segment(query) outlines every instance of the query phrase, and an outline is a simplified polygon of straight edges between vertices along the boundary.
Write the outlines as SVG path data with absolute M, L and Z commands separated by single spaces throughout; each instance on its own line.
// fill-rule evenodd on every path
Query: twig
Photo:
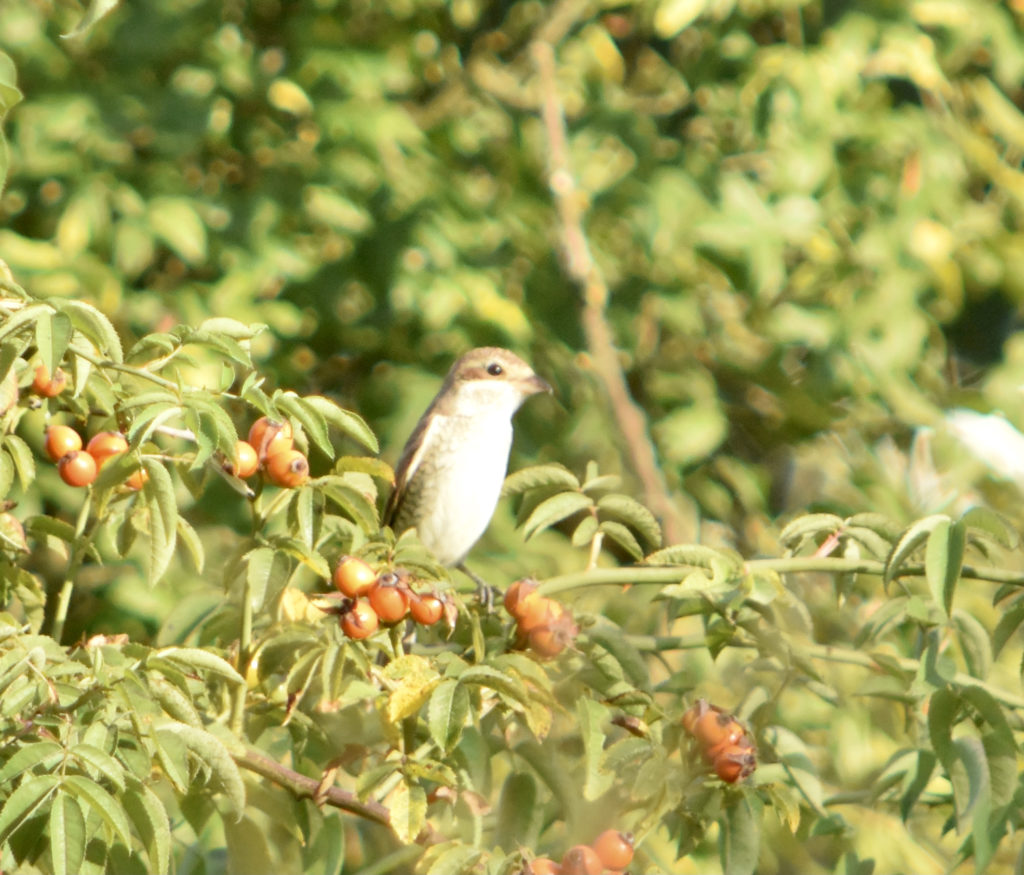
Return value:
M 583 299 L 582 323 L 596 373 L 603 383 L 611 404 L 613 414 L 624 439 L 633 468 L 641 482 L 647 504 L 661 519 L 667 543 L 679 543 L 692 537 L 677 506 L 671 497 L 659 467 L 654 446 L 648 434 L 645 412 L 632 399 L 619 361 L 605 313 L 610 294 L 600 269 L 592 257 L 583 227 L 582 198 L 576 187 L 569 161 L 563 109 L 557 93 L 554 49 L 550 42 L 536 40 L 532 46 L 542 97 L 541 112 L 548 143 L 549 186 L 552 192 L 561 227 L 566 268 L 569 278 L 579 286 Z

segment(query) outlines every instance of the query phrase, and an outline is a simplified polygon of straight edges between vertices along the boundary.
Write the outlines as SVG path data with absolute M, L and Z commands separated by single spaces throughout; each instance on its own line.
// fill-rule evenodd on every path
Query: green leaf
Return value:
M 798 549 L 809 539 L 815 539 L 820 536 L 832 535 L 843 527 L 844 521 L 838 515 L 823 513 L 814 513 L 800 516 L 789 522 L 783 529 L 779 535 L 779 542 L 788 549 L 794 550 Z
M 457 746 L 470 711 L 470 701 L 468 691 L 455 679 L 445 678 L 434 688 L 427 706 L 427 728 L 434 743 L 447 754 Z
M 378 440 L 365 421 L 358 414 L 340 407 L 328 398 L 315 396 L 305 396 L 303 400 L 306 405 L 316 411 L 330 424 L 374 453 L 378 453 L 380 449 Z
M 36 812 L 50 796 L 61 781 L 57 775 L 46 774 L 30 778 L 24 781 L 9 795 L 0 811 L 0 843 L 6 843 L 17 829 Z
M 998 657 L 1003 648 L 1024 620 L 1024 595 L 1015 600 L 1002 614 L 992 634 L 991 648 L 994 657 Z
M 274 400 L 278 408 L 300 423 L 306 434 L 321 451 L 330 458 L 334 458 L 334 451 L 329 438 L 326 419 L 317 408 L 306 403 L 304 399 L 292 392 L 284 392 L 276 396 Z
M 123 363 L 123 352 L 120 338 L 110 319 L 94 306 L 78 300 L 70 299 L 52 299 L 53 304 L 69 317 L 75 329 L 82 333 L 95 347 L 103 355 L 111 361 L 117 364 Z
M 149 787 L 141 783 L 126 792 L 122 797 L 125 811 L 146 850 L 149 860 L 149 872 L 171 872 L 171 831 L 167 813 L 159 799 Z
M 226 660 L 207 650 L 196 648 L 169 647 L 155 651 L 155 655 L 179 666 L 189 672 L 201 671 L 216 674 L 234 683 L 243 684 L 244 680 L 241 676 Z
M 0 51 L 0 122 L 10 109 L 23 99 L 23 95 L 17 87 L 17 71 L 15 65 L 10 56 Z M 6 178 L 6 166 L 0 166 L 0 189 L 2 189 Z
M 536 782 L 532 774 L 525 772 L 513 772 L 504 782 L 498 802 L 494 841 L 497 846 L 504 849 L 511 849 L 519 847 L 535 847 L 539 838 L 540 814 Z
M 645 541 L 652 546 L 660 546 L 662 539 L 661 528 L 653 514 L 641 503 L 627 496 L 619 494 L 609 494 L 598 499 L 597 506 L 601 517 L 610 515 L 622 521 L 638 532 Z
M 246 566 L 246 580 L 248 588 L 250 605 L 255 612 L 262 609 L 274 567 L 276 551 L 266 547 L 257 547 L 247 553 L 244 558 Z
M 604 746 L 606 738 L 604 727 L 610 718 L 607 709 L 589 697 L 581 697 L 577 703 L 577 717 L 584 750 L 584 764 L 583 797 L 588 801 L 597 800 L 611 788 L 616 777 L 602 768 Z
M 452 841 L 428 847 L 417 867 L 417 871 L 422 871 L 427 875 L 451 875 L 451 873 L 476 873 L 484 851 L 458 841 Z
M 0 786 L 6 786 L 23 773 L 34 768 L 38 765 L 42 765 L 44 771 L 48 771 L 64 758 L 64 748 L 59 744 L 45 740 L 21 745 L 15 751 L 7 760 L 0 769 Z
M 125 771 L 123 766 L 107 753 L 87 743 L 81 743 L 72 747 L 69 752 L 72 757 L 76 758 L 89 770 L 97 772 L 99 776 L 108 779 L 121 793 L 125 788 Z
M 202 574 L 205 563 L 205 555 L 203 546 L 199 535 L 188 521 L 180 515 L 177 521 L 177 531 L 178 543 L 183 546 L 192 563 L 194 571 L 198 574 Z
M 385 799 L 385 804 L 390 810 L 390 824 L 399 840 L 406 844 L 413 842 L 419 834 L 425 822 L 427 805 L 426 794 L 423 788 L 418 784 L 403 779 Z
M 46 318 L 52 312 L 52 308 L 46 304 L 40 303 L 31 303 L 23 307 L 12 314 L 7 316 L 0 325 L 0 342 L 42 318 Z
M 60 312 L 52 312 L 41 316 L 35 324 L 35 339 L 40 359 L 50 375 L 55 374 L 58 366 L 60 365 L 71 338 L 72 330 L 72 323 L 68 316 Z
M 993 659 L 991 640 L 988 632 L 982 624 L 973 616 L 964 611 L 958 610 L 953 612 L 952 621 L 965 662 L 968 673 L 982 681 L 987 678 Z
M 909 556 L 927 539 L 933 529 L 941 523 L 950 523 L 950 518 L 945 515 L 940 514 L 927 517 L 917 521 L 905 530 L 887 558 L 883 578 L 886 585 L 892 582 L 899 574 L 901 567 Z
M 918 800 L 931 779 L 937 760 L 936 755 L 927 749 L 917 750 L 916 767 L 914 774 L 900 799 L 900 813 L 902 819 L 905 823 L 913 813 Z
M 717 567 L 725 565 L 737 572 L 743 567 L 743 560 L 739 555 L 731 552 L 695 544 L 680 544 L 667 547 L 650 554 L 644 559 L 644 565 L 665 566 L 680 565 L 713 570 Z
M 925 566 L 926 576 L 933 598 L 937 604 L 941 606 L 946 616 L 950 616 L 955 587 L 960 575 L 966 539 L 964 523 L 960 522 L 952 523 L 947 519 L 939 519 L 928 535 Z
M 173 556 L 176 543 L 178 512 L 173 483 L 167 470 L 160 461 L 144 457 L 143 466 L 149 476 L 143 487 L 141 494 L 149 511 L 149 526 L 150 544 L 148 578 L 151 584 L 158 582 L 166 572 Z
M 958 826 L 958 830 L 966 814 L 966 808 L 969 797 L 969 780 L 960 757 L 960 753 L 952 737 L 952 732 L 955 721 L 960 712 L 961 704 L 959 696 L 948 688 L 943 687 L 936 690 L 929 699 L 928 714 L 929 736 L 934 750 L 952 785 Z
M 519 494 L 538 487 L 558 487 L 570 491 L 579 491 L 580 483 L 577 477 L 564 466 L 554 463 L 525 468 L 507 476 L 504 482 L 502 496 L 509 496 Z
M 722 870 L 730 875 L 745 875 L 756 870 L 760 854 L 764 804 L 759 797 L 752 792 L 745 792 L 734 797 L 727 803 L 719 820 L 720 831 L 719 840 L 719 848 Z
M 31 450 L 22 438 L 13 434 L 7 434 L 3 440 L 3 448 L 10 455 L 22 489 L 27 491 L 35 480 L 36 472 L 35 461 Z
M 80 803 L 93 811 L 103 822 L 113 836 L 127 847 L 131 847 L 132 840 L 130 826 L 124 810 L 115 797 L 91 779 L 77 775 L 66 775 L 61 784 L 65 792 L 73 795 Z
M 62 38 L 70 39 L 83 36 L 90 30 L 104 17 L 118 6 L 120 0 L 90 0 L 87 10 L 76 26 L 69 32 L 61 34 Z
M 581 511 L 593 506 L 593 500 L 588 496 L 578 492 L 561 492 L 543 501 L 536 507 L 523 524 L 524 537 L 528 540 L 539 532 Z
M 599 525 L 599 529 L 609 538 L 614 541 L 629 554 L 632 559 L 639 561 L 643 559 L 644 554 L 642 548 L 630 529 L 620 523 L 610 520 L 604 520 Z
M 207 254 L 207 238 L 205 225 L 190 198 L 177 196 L 154 197 L 148 204 L 148 219 L 153 232 L 169 246 L 187 264 L 194 266 L 203 263 Z
M 49 826 L 50 854 L 54 875 L 70 875 L 81 871 L 85 852 L 85 820 L 81 807 L 75 797 L 67 793 L 58 793 L 50 807 Z
M 1019 543 L 1019 536 L 1006 519 L 991 509 L 979 506 L 974 506 L 965 511 L 958 520 L 969 530 L 978 530 L 988 535 L 1005 549 L 1016 549 Z
M 236 817 L 240 816 L 245 807 L 245 788 L 238 767 L 222 741 L 207 731 L 183 723 L 171 722 L 158 727 L 157 733 L 162 736 L 176 736 L 185 744 L 189 751 L 197 757 L 210 771 L 217 780 L 230 806 L 232 812 Z
M 487 687 L 505 695 L 520 703 L 525 704 L 529 698 L 528 692 L 519 680 L 486 665 L 476 665 L 465 670 L 459 676 L 459 681 L 464 684 L 478 685 Z

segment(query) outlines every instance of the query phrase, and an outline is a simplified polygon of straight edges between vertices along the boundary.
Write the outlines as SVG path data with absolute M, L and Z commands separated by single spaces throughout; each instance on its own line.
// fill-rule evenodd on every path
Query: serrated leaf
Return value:
M 985 681 L 991 667 L 993 658 L 991 641 L 987 630 L 976 618 L 964 611 L 958 610 L 953 612 L 952 620 L 969 675 Z
M 0 342 L 32 324 L 37 320 L 45 317 L 52 312 L 52 308 L 46 304 L 40 303 L 30 303 L 8 316 L 0 324 Z
M 905 821 L 911 816 L 920 796 L 931 779 L 937 760 L 936 756 L 930 750 L 922 749 L 917 751 L 915 772 L 907 784 L 905 790 L 900 799 L 900 808 L 901 818 Z
M 947 618 L 951 612 L 955 587 L 960 575 L 966 538 L 964 525 L 960 522 L 953 523 L 946 519 L 939 519 L 928 535 L 925 562 L 926 576 L 934 601 L 941 606 Z
M 207 731 L 181 723 L 173 722 L 159 726 L 157 731 L 159 735 L 170 735 L 178 737 L 186 746 L 210 771 L 217 780 L 236 817 L 241 815 L 245 807 L 245 787 L 237 766 L 221 740 Z
M 207 650 L 198 648 L 168 647 L 155 651 L 154 655 L 178 665 L 189 672 L 201 671 L 216 674 L 234 683 L 244 683 L 244 679 L 225 659 Z
M 329 438 L 326 419 L 316 407 L 305 402 L 303 398 L 292 392 L 284 392 L 276 396 L 274 400 L 279 409 L 301 424 L 302 428 L 313 443 L 326 455 L 331 459 L 334 455 L 334 451 Z
M 179 516 L 177 522 L 177 529 L 178 543 L 182 545 L 192 562 L 193 568 L 197 574 L 202 574 L 205 563 L 205 554 L 201 539 L 196 531 L 184 517 Z
M 60 782 L 60 778 L 55 775 L 47 774 L 30 778 L 24 781 L 9 795 L 0 811 L 0 842 L 6 843 L 12 834 L 48 799 Z
M 504 482 L 502 496 L 515 495 L 539 487 L 559 487 L 569 491 L 579 491 L 580 483 L 577 477 L 565 467 L 556 463 L 550 463 L 525 468 L 507 476 Z
M 600 516 L 610 515 L 627 524 L 638 533 L 650 545 L 655 547 L 661 544 L 662 538 L 661 528 L 655 517 L 644 505 L 628 496 L 617 494 L 610 494 L 600 498 L 597 503 Z
M 593 501 L 589 496 L 576 492 L 561 492 L 547 499 L 537 506 L 523 524 L 524 537 L 528 540 L 541 531 L 581 511 L 593 506 Z
M 383 801 L 390 811 L 390 824 L 399 840 L 405 844 L 413 843 L 425 824 L 427 803 L 425 790 L 418 784 L 403 779 Z
M 87 338 L 104 357 L 117 364 L 123 363 L 123 353 L 120 338 L 110 319 L 94 306 L 79 300 L 67 299 L 53 299 L 54 305 L 70 318 L 73 326 Z
M 901 567 L 909 556 L 926 540 L 933 529 L 942 522 L 949 523 L 951 518 L 942 514 L 937 514 L 916 521 L 903 532 L 887 558 L 883 578 L 885 585 L 890 584 L 898 575 Z
M 0 786 L 6 786 L 23 773 L 38 765 L 42 766 L 44 771 L 48 771 L 62 759 L 64 754 L 63 746 L 51 741 L 40 741 L 20 746 L 7 760 L 0 769 Z
M 378 531 L 380 522 L 376 504 L 372 501 L 362 492 L 343 482 L 336 475 L 317 479 L 316 484 L 327 498 L 346 514 L 367 535 L 374 534 Z
M 671 566 L 675 565 L 688 566 L 712 570 L 723 564 L 737 571 L 743 567 L 743 560 L 738 554 L 696 544 L 677 544 L 662 549 L 648 555 L 643 564 L 657 566 Z
M 470 684 L 484 686 L 504 694 L 521 703 L 525 704 L 528 698 L 528 692 L 519 680 L 486 665 L 476 665 L 465 670 L 459 676 L 459 681 L 464 684 Z
M 1006 519 L 991 509 L 979 506 L 974 506 L 965 511 L 959 518 L 959 522 L 968 528 L 982 531 L 1006 549 L 1015 549 L 1019 542 L 1019 536 Z
M 840 530 L 843 526 L 843 519 L 834 514 L 822 513 L 813 513 L 800 516 L 788 523 L 783 529 L 778 537 L 779 542 L 784 546 L 791 549 L 799 547 L 809 538 L 815 538 L 820 535 L 830 535 Z
M 131 848 L 131 830 L 126 814 L 116 798 L 94 781 L 83 776 L 67 775 L 62 780 L 62 787 L 65 792 L 72 794 L 79 802 L 93 811 L 104 823 L 116 839 Z
M 48 826 L 51 862 L 54 875 L 70 875 L 81 871 L 85 852 L 85 819 L 80 805 L 74 796 L 66 793 L 58 793 L 51 806 Z
M 247 553 L 244 558 L 246 565 L 246 581 L 248 589 L 250 605 L 255 612 L 262 609 L 273 570 L 276 552 L 268 547 L 257 547 Z
M 470 709 L 470 702 L 467 690 L 455 679 L 447 678 L 441 680 L 432 691 L 427 709 L 427 727 L 433 741 L 446 754 L 451 752 L 458 743 Z
M 426 875 L 451 875 L 451 873 L 476 873 L 477 865 L 483 855 L 483 851 L 458 841 L 452 841 L 429 847 L 421 859 L 419 867 Z
M 427 701 L 440 679 L 436 670 L 426 658 L 412 654 L 407 654 L 394 660 L 386 667 L 384 675 L 393 685 L 388 698 L 387 713 L 389 721 L 394 724 L 417 713 Z
M 22 490 L 28 490 L 35 479 L 36 473 L 35 461 L 31 450 L 22 438 L 13 434 L 7 434 L 3 440 L 3 448 L 10 456 Z
M 342 474 L 351 472 L 364 474 L 389 484 L 394 483 L 394 471 L 390 465 L 381 460 L 368 457 L 342 456 L 337 459 L 333 470 L 335 474 Z
M 167 813 L 159 799 L 150 788 L 142 783 L 126 792 L 122 798 L 126 813 L 131 821 L 145 849 L 149 859 L 149 871 L 158 873 L 171 871 L 170 859 L 171 853 L 171 831 Z
M 604 520 L 599 525 L 599 529 L 608 537 L 614 541 L 629 554 L 632 559 L 639 561 L 643 559 L 643 550 L 631 530 L 624 525 L 613 520 Z
M 35 341 L 40 359 L 49 374 L 54 374 L 59 366 L 68 347 L 72 333 L 72 326 L 71 319 L 62 312 L 50 312 L 40 316 L 35 325 Z
M 760 854 L 764 804 L 758 796 L 751 792 L 735 796 L 727 803 L 719 820 L 720 831 L 719 838 L 719 847 L 722 870 L 730 875 L 745 875 L 756 870 Z
M 177 535 L 177 524 L 178 512 L 173 484 L 169 473 L 160 461 L 144 457 L 142 464 L 149 476 L 143 486 L 141 494 L 149 512 L 149 525 L 150 545 L 148 571 L 148 579 L 151 584 L 157 583 L 167 571 L 174 553 Z
M 304 401 L 307 405 L 318 412 L 328 423 L 355 440 L 374 453 L 378 453 L 380 449 L 378 440 L 365 421 L 358 414 L 340 407 L 328 398 L 315 396 L 305 396 Z
M 113 784 L 119 791 L 123 792 L 125 788 L 125 774 L 124 767 L 116 760 L 108 754 L 92 745 L 85 743 L 80 743 L 69 750 L 71 756 L 76 758 L 89 768 L 97 772 Z
M 1016 599 L 1009 607 L 1004 610 L 992 634 L 991 646 L 993 657 L 998 657 L 1003 648 L 1024 620 L 1024 595 Z

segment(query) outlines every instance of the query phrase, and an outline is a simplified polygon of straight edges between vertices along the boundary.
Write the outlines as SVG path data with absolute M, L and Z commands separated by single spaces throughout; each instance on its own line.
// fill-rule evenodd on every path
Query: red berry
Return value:
M 64 482 L 71 486 L 82 487 L 91 484 L 96 478 L 98 469 L 96 461 L 89 453 L 82 451 L 73 451 L 61 458 L 58 463 L 58 471 Z
M 719 778 L 728 783 L 733 783 L 752 774 L 756 767 L 756 758 L 752 750 L 738 745 L 734 745 L 725 749 L 715 759 L 713 765 L 715 771 Z
M 294 488 L 300 486 L 309 479 L 309 466 L 306 457 L 298 450 L 286 449 L 268 457 L 266 464 L 267 475 L 274 484 L 283 488 Z
M 99 432 L 91 438 L 86 446 L 86 450 L 95 460 L 100 468 L 110 457 L 127 451 L 129 445 L 125 436 L 118 432 L 113 431 Z
M 83 445 L 80 435 L 73 429 L 64 425 L 52 425 L 45 432 L 45 450 L 52 461 L 57 462 L 64 456 L 71 452 L 81 450 Z
M 259 459 L 256 451 L 252 445 L 246 441 L 238 440 L 235 447 L 234 460 L 226 463 L 224 467 L 230 473 L 237 477 L 245 479 L 256 473 L 259 465 Z
M 349 610 L 342 614 L 340 620 L 340 626 L 345 635 L 356 640 L 364 639 L 373 633 L 378 627 L 378 616 L 372 607 L 364 601 L 356 601 L 350 606 Z
M 428 626 L 437 623 L 444 614 L 444 601 L 436 595 L 428 593 L 429 594 L 414 594 L 410 600 L 409 610 L 413 620 L 419 624 Z
M 405 617 L 409 608 L 409 597 L 406 591 L 402 586 L 389 582 L 385 582 L 386 575 L 382 575 L 375 585 L 369 590 L 368 597 L 370 604 L 376 612 L 381 622 L 388 623 L 396 623 Z
M 353 598 L 366 594 L 376 582 L 377 575 L 367 563 L 357 557 L 351 556 L 343 556 L 339 561 L 333 573 L 333 583 L 340 592 L 348 597 Z
M 60 394 L 67 387 L 67 376 L 63 370 L 58 368 L 51 379 L 48 369 L 40 363 L 36 368 L 34 380 L 32 386 L 33 391 L 42 396 L 51 398 Z
M 250 429 L 247 442 L 256 450 L 259 461 L 264 461 L 276 454 L 291 449 L 293 444 L 293 434 L 291 424 L 287 421 L 279 421 L 265 416 L 256 420 Z
M 605 868 L 619 870 L 624 869 L 631 863 L 633 856 L 634 840 L 631 833 L 623 833 L 613 829 L 608 829 L 601 833 L 593 843 L 592 846 Z
M 603 871 L 604 867 L 600 858 L 592 847 L 585 845 L 576 845 L 569 849 L 562 858 L 562 869 L 563 875 L 600 875 Z

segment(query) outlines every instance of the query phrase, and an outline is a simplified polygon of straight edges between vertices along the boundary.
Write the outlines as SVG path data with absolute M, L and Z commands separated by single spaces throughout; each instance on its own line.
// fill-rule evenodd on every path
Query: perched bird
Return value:
M 404 449 L 396 470 L 395 487 L 385 511 L 384 522 L 400 533 L 415 526 L 420 539 L 443 565 L 459 566 L 488 525 L 496 507 L 507 469 L 512 438 L 512 417 L 526 399 L 539 392 L 552 392 L 551 387 L 515 354 L 502 348 L 486 347 L 470 350 L 455 362 L 448 373 L 441 388 L 417 424 Z

